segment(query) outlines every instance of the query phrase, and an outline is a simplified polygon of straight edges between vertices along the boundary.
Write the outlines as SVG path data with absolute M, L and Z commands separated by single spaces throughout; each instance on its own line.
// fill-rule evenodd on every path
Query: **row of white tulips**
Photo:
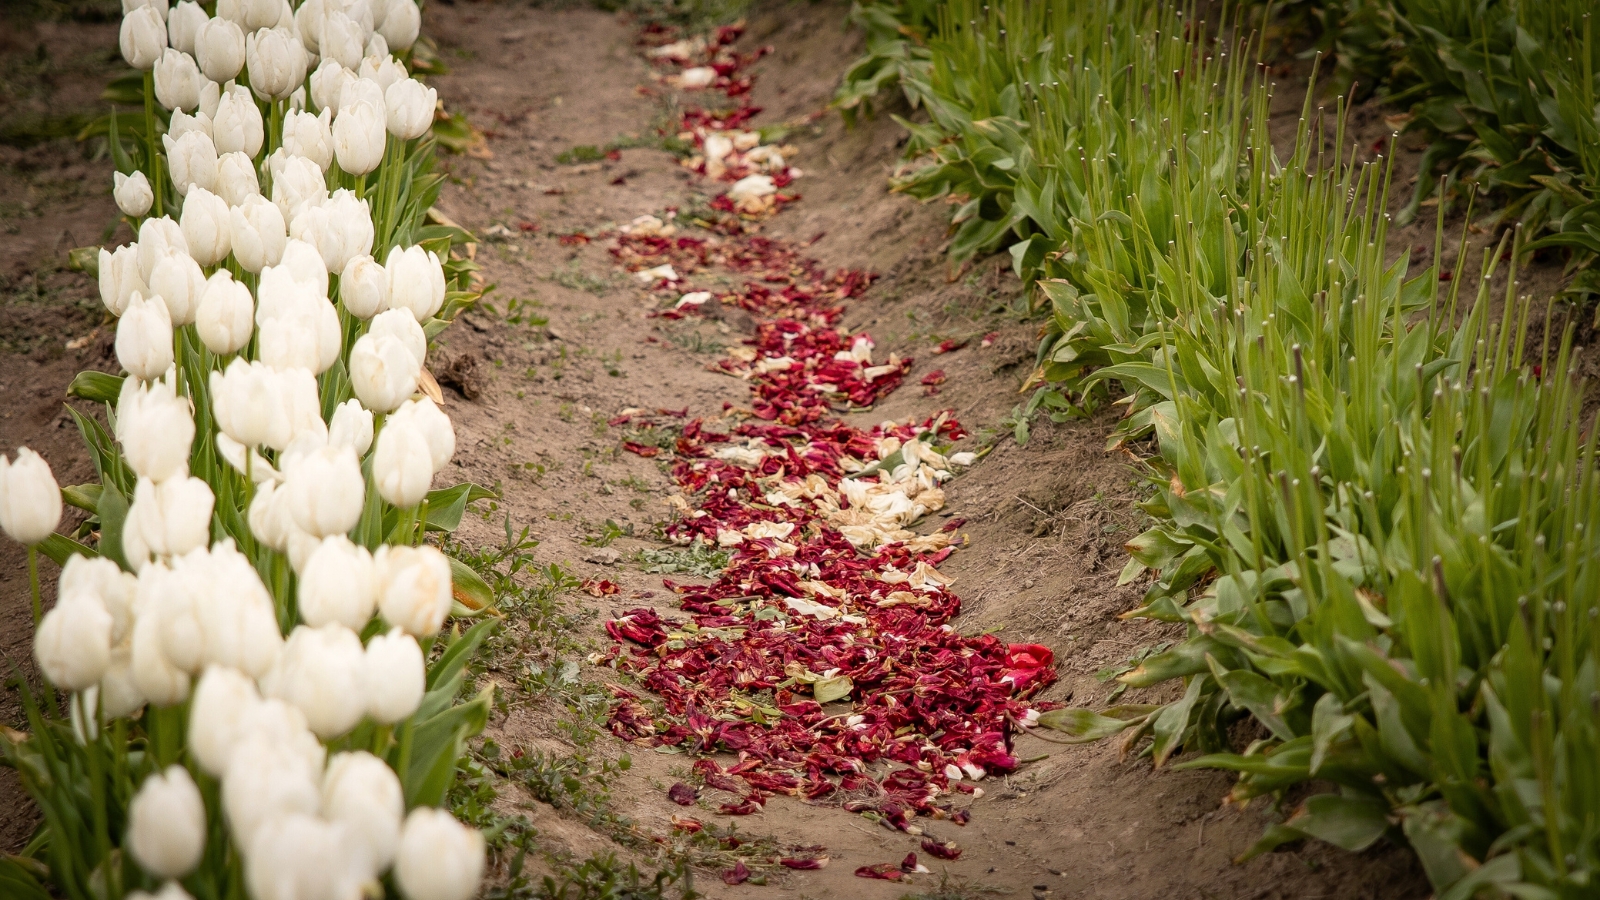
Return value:
M 156 884 L 162 900 L 214 895 L 235 866 L 254 900 L 352 900 L 381 893 L 385 873 L 409 900 L 466 900 L 476 892 L 484 864 L 483 837 L 435 807 L 405 808 L 410 726 L 427 689 L 426 653 L 452 610 L 452 564 L 438 549 L 421 543 L 428 491 L 455 451 L 449 416 L 419 391 L 428 341 L 424 327 L 446 304 L 446 274 L 436 253 L 396 244 L 400 167 L 433 121 L 436 98 L 391 55 L 415 42 L 421 17 L 411 0 L 219 0 L 214 18 L 199 3 L 126 0 L 120 47 L 129 64 L 148 73 L 145 169 L 115 175 L 115 202 L 137 229 L 138 242 L 98 254 L 101 300 L 118 321 L 114 349 L 126 376 L 114 405 L 112 434 L 132 488 L 116 547 L 107 521 L 98 556 L 72 555 L 62 570 L 56 605 L 38 621 L 34 653 L 45 677 L 68 698 L 73 733 L 90 751 L 124 721 L 142 722 L 149 770 L 127 806 L 121 845 L 144 872 L 127 883 L 111 874 L 102 896 Z M 12 463 L 0 455 L 0 527 L 34 553 L 60 524 L 62 497 L 46 462 L 24 447 Z M 159 145 L 152 99 L 171 113 Z M 179 722 L 176 745 L 162 732 L 167 721 Z M 224 834 L 232 852 L 207 852 Z

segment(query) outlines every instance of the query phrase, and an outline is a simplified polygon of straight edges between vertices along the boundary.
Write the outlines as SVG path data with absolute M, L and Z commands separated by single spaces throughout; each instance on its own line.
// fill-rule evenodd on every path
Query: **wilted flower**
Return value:
M 319 110 L 337 111 L 345 84 L 357 77 L 355 73 L 331 59 L 323 59 L 310 78 L 311 96 L 313 102 Z M 302 10 L 309 6 L 310 2 L 302 5 Z M 331 148 L 331 130 L 329 138 Z
M 352 449 L 358 457 L 364 456 L 372 443 L 374 431 L 373 413 L 363 407 L 357 399 L 353 398 L 337 405 L 329 425 L 328 442 L 330 446 L 343 446 Z
M 248 724 L 262 700 L 252 679 L 234 668 L 212 664 L 206 668 L 196 684 L 191 704 L 187 738 L 189 748 L 202 770 L 215 777 L 221 778 L 226 772 L 228 760 L 237 744 L 248 732 Z
M 141 6 L 125 15 L 120 26 L 119 45 L 123 57 L 133 68 L 146 71 L 151 70 L 167 46 L 167 28 L 161 12 L 150 6 Z
M 409 309 L 419 323 L 426 321 L 441 309 L 445 300 L 446 287 L 442 265 L 436 253 L 424 250 L 419 244 L 403 250 L 397 247 L 391 249 L 385 263 L 390 279 L 390 309 Z
M 187 242 L 179 224 L 169 216 L 145 219 L 139 226 L 139 241 L 133 245 L 137 249 L 140 279 L 148 284 L 152 278 L 155 266 L 162 258 L 174 254 L 188 255 Z
M 402 894 L 409 900 L 470 900 L 476 895 L 483 873 L 485 858 L 485 842 L 481 833 L 457 821 L 447 811 L 429 807 L 417 807 L 407 816 L 396 856 L 395 877 Z
M 341 822 L 329 822 L 311 815 L 296 812 L 276 816 L 263 822 L 253 833 L 244 855 L 246 880 L 251 896 L 263 900 L 315 900 L 319 898 L 355 898 L 361 896 L 363 886 L 377 876 L 350 826 Z
M 387 271 L 369 255 L 357 255 L 349 258 L 342 271 L 339 287 L 340 299 L 348 313 L 359 319 L 367 320 L 383 311 L 388 306 L 389 282 Z
M 386 413 L 394 410 L 416 391 L 421 369 L 412 350 L 400 340 L 391 336 L 375 336 L 368 334 L 358 338 L 352 349 L 349 360 L 349 373 L 353 391 L 364 406 L 373 412 Z
M 205 285 L 205 277 L 197 261 L 186 254 L 174 254 L 163 258 L 155 265 L 150 281 L 151 298 L 159 298 L 166 307 L 173 327 L 179 327 L 192 323 Z
M 245 37 L 245 56 L 251 89 L 261 98 L 285 99 L 304 81 L 308 62 L 306 51 L 300 41 L 288 32 L 262 26 Z M 244 0 L 244 2 L 264 2 L 264 0 Z
M 149 289 L 139 271 L 138 248 L 134 243 L 117 248 L 113 253 L 102 248 L 99 252 L 98 279 L 102 303 L 115 316 L 121 316 L 133 295 L 148 293 Z
M 304 157 L 313 161 L 325 171 L 333 160 L 333 142 L 331 126 L 332 110 L 324 108 L 318 113 L 290 111 L 285 117 L 283 126 L 282 147 L 287 155 Z
M 222 92 L 216 112 L 212 118 L 212 137 L 218 153 L 242 152 L 252 158 L 260 151 L 264 137 L 264 125 L 260 110 L 248 89 L 234 84 Z
M 364 751 L 338 753 L 330 758 L 322 782 L 321 815 L 327 820 L 345 824 L 360 844 L 373 870 L 382 872 L 392 864 L 399 841 L 404 813 L 404 798 L 399 778 L 386 762 Z
M 443 469 L 453 455 L 456 441 L 452 424 L 449 418 L 430 398 L 423 397 L 408 401 L 394 412 L 385 427 L 389 427 L 398 422 L 403 422 L 416 430 L 421 435 L 430 456 L 432 470 L 435 475 Z
M 331 623 L 338 623 L 352 629 L 362 629 L 371 618 L 376 607 L 376 573 L 370 552 L 340 534 L 324 538 L 310 555 L 301 574 L 297 593 L 300 615 L 309 626 L 316 627 Z
M 365 713 L 365 699 L 363 695 L 363 648 L 358 634 L 342 624 L 330 623 L 320 627 L 298 626 L 290 633 L 277 666 L 264 682 L 266 693 L 291 703 L 303 713 L 312 732 L 325 741 L 349 731 Z
M 130 298 L 127 306 L 118 322 L 114 347 L 119 362 L 133 376 L 147 381 L 157 379 L 174 364 L 173 327 L 168 310 L 160 297 L 146 299 L 136 292 Z
M 182 878 L 199 864 L 204 848 L 207 828 L 204 804 L 198 788 L 187 770 L 179 765 L 171 765 L 165 771 L 147 776 L 130 803 L 127 848 L 134 858 L 146 871 L 163 878 Z
M 238 352 L 247 344 L 253 329 L 254 302 L 247 285 L 234 281 L 229 271 L 222 269 L 212 275 L 208 280 L 197 311 L 195 325 L 202 342 L 213 354 L 224 356 Z M 266 208 L 276 210 L 271 205 Z
M 159 482 L 188 473 L 188 465 L 195 428 L 188 398 L 178 396 L 171 380 L 160 380 L 140 383 L 137 379 L 129 379 L 124 385 L 118 402 L 115 433 L 125 458 L 137 475 Z
M 341 108 L 332 128 L 335 155 L 341 170 L 353 175 L 364 175 L 377 168 L 383 157 L 386 142 L 384 106 L 362 101 Z
M 318 167 L 314 160 L 298 156 L 284 156 L 280 164 L 273 168 L 272 200 L 277 204 L 285 222 L 292 222 L 302 207 L 307 204 L 320 204 L 328 198 L 326 182 L 322 169 Z
M 195 54 L 200 68 L 207 78 L 219 84 L 234 80 L 244 66 L 246 55 L 245 32 L 238 24 L 226 18 L 219 16 L 208 20 L 197 29 L 195 36 Z
M 359 459 L 350 447 L 326 446 L 298 457 L 285 465 L 285 488 L 288 492 L 291 516 L 302 530 L 319 538 L 349 532 L 360 519 L 364 496 L 364 482 Z
M 114 197 L 119 208 L 124 214 L 132 218 L 142 217 L 149 211 L 153 202 L 153 193 L 147 178 L 142 171 L 137 170 L 131 175 L 126 175 L 120 172 L 114 173 Z
M 428 131 L 433 121 L 437 94 L 435 89 L 427 87 L 415 79 L 405 78 L 389 86 L 385 93 L 387 131 L 404 141 L 420 137 Z
M 408 0 L 395 0 L 386 4 L 387 13 L 377 27 L 378 32 L 384 38 L 390 52 L 402 52 L 410 48 L 415 42 L 420 32 L 420 9 L 415 3 Z
M 412 715 L 419 708 L 425 689 L 426 675 L 424 658 L 420 646 L 414 637 L 394 627 L 389 633 L 375 636 L 368 642 L 365 652 L 365 686 L 369 717 L 382 724 L 393 724 Z
M 190 682 L 188 674 L 174 666 L 166 657 L 162 648 L 160 621 L 155 615 L 139 615 L 134 624 L 131 647 L 131 661 L 133 681 L 139 691 L 147 701 L 158 706 L 168 706 L 182 701 L 188 694 Z M 169 573 L 161 563 L 147 563 L 140 574 L 141 583 L 148 578 L 153 581 L 167 577 Z
M 227 201 L 204 187 L 196 186 L 185 196 L 180 217 L 180 226 L 193 261 L 203 266 L 215 265 L 228 256 L 231 250 L 230 227 L 230 208 Z M 168 300 L 171 310 L 171 302 L 162 286 L 158 286 L 159 275 L 154 275 L 152 288 Z M 174 324 L 188 324 L 181 317 L 174 314 Z
M 216 191 L 229 207 L 239 206 L 251 197 L 260 195 L 259 177 L 253 160 L 242 151 L 232 151 L 219 156 Z
M 193 54 L 195 50 L 195 41 L 199 28 L 210 18 L 205 10 L 197 3 L 190 0 L 182 0 L 172 8 L 167 17 L 168 41 L 169 46 L 185 53 Z
M 34 642 L 34 652 L 41 671 L 57 688 L 68 691 L 83 691 L 96 685 L 110 665 L 112 617 L 93 595 L 86 593 L 67 593 L 60 596 L 57 603 L 41 620 Z
M 230 229 L 231 245 L 235 258 L 246 271 L 260 273 L 265 267 L 277 265 L 281 259 L 287 239 L 284 217 L 279 207 L 258 194 L 246 198 L 230 210 Z
M 168 47 L 154 64 L 153 78 L 157 101 L 168 110 L 178 109 L 193 110 L 198 107 L 201 91 L 208 80 L 201 72 L 193 57 L 181 50 Z
M 437 634 L 450 610 L 452 601 L 450 564 L 448 560 L 438 549 L 428 545 L 417 547 L 385 545 L 373 556 L 379 579 L 379 609 L 385 620 L 409 634 L 421 638 Z
M 175 141 L 169 133 L 162 138 L 165 149 L 173 183 L 180 195 L 186 195 L 193 184 L 209 190 L 215 189 L 218 172 L 218 159 L 215 145 L 211 137 L 198 131 L 188 131 Z

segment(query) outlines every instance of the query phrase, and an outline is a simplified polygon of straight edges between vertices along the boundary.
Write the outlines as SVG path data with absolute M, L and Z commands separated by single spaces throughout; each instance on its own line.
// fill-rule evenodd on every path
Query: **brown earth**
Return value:
M 646 317 L 658 302 L 615 266 L 602 241 L 566 246 L 557 235 L 599 232 L 642 214 L 703 205 L 717 189 L 658 148 L 623 149 L 616 160 L 561 166 L 560 151 L 652 135 L 663 101 L 637 91 L 651 76 L 634 43 L 637 22 L 593 10 L 532 8 L 519 3 L 430 4 L 424 22 L 450 72 L 433 80 L 446 104 L 485 132 L 490 158 L 451 157 L 440 210 L 487 240 L 475 249 L 494 306 L 468 314 L 441 337 L 432 362 L 458 433 L 457 479 L 500 487 L 503 497 L 467 519 L 459 536 L 469 546 L 500 544 L 506 519 L 540 539 L 536 560 L 621 584 L 614 598 L 568 593 L 565 608 L 590 613 L 562 645 L 571 663 L 608 644 L 599 621 L 633 605 L 668 604 L 658 577 L 641 571 L 672 484 L 660 464 L 620 451 L 623 429 L 605 424 L 625 408 L 688 408 L 690 416 L 713 416 L 748 399 L 744 384 L 706 368 L 753 325 L 746 314 L 722 311 L 677 323 Z M 1039 323 L 1012 312 L 1020 290 L 1004 254 L 954 273 L 943 256 L 946 210 L 887 192 L 903 133 L 886 115 L 849 130 L 832 114 L 814 120 L 862 42 L 843 27 L 845 6 L 832 3 L 769 3 L 753 16 L 743 45 L 776 47 L 757 67 L 758 124 L 792 122 L 803 198 L 767 223 L 766 234 L 802 242 L 827 266 L 869 269 L 883 276 L 847 313 L 847 327 L 872 332 L 881 349 L 918 358 L 907 384 L 856 425 L 952 410 L 991 453 L 949 487 L 948 515 L 963 518 L 970 544 L 944 565 L 967 604 L 957 627 L 1054 647 L 1062 676 L 1046 698 L 1098 705 L 1111 689 L 1094 674 L 1178 633 L 1168 627 L 1117 618 L 1137 603 L 1138 586 L 1117 587 L 1124 542 L 1142 529 L 1140 469 L 1131 457 L 1103 450 L 1112 413 L 1059 424 L 1037 421 L 1027 446 L 1017 446 L 1004 425 L 1032 359 Z M 929 865 L 963 896 L 1246 898 L 1410 898 L 1429 891 L 1409 853 L 1385 844 L 1357 856 L 1322 845 L 1295 846 L 1237 866 L 1232 862 L 1281 811 L 1222 806 L 1230 779 L 1221 773 L 1157 770 L 1106 745 L 1067 746 L 1026 735 L 1016 754 L 1031 761 L 1012 776 L 987 782 L 968 826 L 922 822 L 932 834 L 965 848 L 959 861 Z M 76 370 L 116 367 L 92 280 L 64 269 L 68 248 L 105 240 L 117 218 L 109 196 L 110 166 L 67 138 L 0 146 L 0 368 L 0 451 L 28 444 L 47 456 L 63 485 L 93 476 L 61 398 Z M 696 886 L 713 897 L 893 897 L 938 886 L 934 875 L 905 886 L 853 878 L 856 866 L 893 861 L 918 848 L 916 839 L 839 810 L 778 797 L 760 814 L 732 821 L 744 835 L 770 835 L 783 845 L 823 845 L 833 864 L 820 872 L 773 872 L 769 886 L 725 887 L 712 870 L 698 873 Z M 486 675 L 506 689 L 488 735 L 503 749 L 633 761 L 610 781 L 610 810 L 633 821 L 636 835 L 666 836 L 675 807 L 664 793 L 690 762 L 573 729 L 576 711 L 520 694 L 527 661 L 513 654 L 492 661 Z M 1 122 L 96 110 L 98 89 L 115 69 L 115 26 L 0 22 Z M 611 851 L 645 866 L 651 859 L 507 780 L 496 808 L 529 817 L 549 858 L 528 865 L 549 872 L 553 859 Z M 9 671 L 31 672 L 24 558 L 12 544 L 0 542 L 0 659 Z M 0 849 L 17 849 L 33 824 L 10 772 L 0 773 Z M 1432 243 L 1430 222 L 1397 236 L 1396 253 Z M 1358 114 L 1363 141 L 1386 131 L 1376 109 Z M 937 397 L 917 384 L 936 368 L 948 376 Z M 1291 131 L 1298 101 L 1287 90 L 1277 106 Z M 505 643 L 540 640 L 512 620 Z M 972 341 L 946 356 L 931 352 L 946 337 Z M 579 678 L 600 683 L 615 675 L 582 663 Z M 17 706 L 8 692 L 0 716 L 16 725 Z M 727 826 L 713 805 L 689 813 Z M 1416 152 L 1402 144 L 1400 164 L 1415 167 Z

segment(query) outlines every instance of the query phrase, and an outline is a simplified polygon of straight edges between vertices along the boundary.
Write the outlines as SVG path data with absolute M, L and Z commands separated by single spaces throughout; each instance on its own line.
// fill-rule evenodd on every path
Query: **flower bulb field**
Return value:
M 683 898 L 1582 898 L 1600 896 L 1600 457 L 1592 379 L 1600 248 L 1600 46 L 1582 0 L 1316 0 L 1281 5 L 1042 0 L 608 0 L 25 0 L 0 13 L 0 898 L 23 900 L 585 900 Z

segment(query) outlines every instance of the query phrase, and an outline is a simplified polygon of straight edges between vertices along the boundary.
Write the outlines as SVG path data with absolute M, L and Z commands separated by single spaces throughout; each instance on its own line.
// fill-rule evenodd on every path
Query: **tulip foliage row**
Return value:
M 484 583 L 425 539 L 455 529 L 467 504 L 488 493 L 468 484 L 432 489 L 455 450 L 455 431 L 424 366 L 429 340 L 474 298 L 470 264 L 449 254 L 462 231 L 425 222 L 441 178 L 432 173 L 435 91 L 408 76 L 405 59 L 421 20 L 413 0 L 217 0 L 214 11 L 192 2 L 127 0 L 119 44 L 146 84 L 143 127 L 111 130 L 116 200 L 138 241 L 98 254 L 100 297 L 116 320 L 115 353 L 125 375 L 82 372 L 68 392 L 104 404 L 109 427 L 74 410 L 99 480 L 59 490 L 46 462 L 26 448 L 0 463 L 0 527 L 29 548 L 37 662 L 52 692 L 25 695 L 29 731 L 0 736 L 0 751 L 38 803 L 43 821 L 23 854 L 0 862 L 0 896 L 45 899 L 354 900 L 395 891 L 410 900 L 466 900 L 477 892 L 484 864 L 484 838 L 441 809 L 465 741 L 486 723 L 489 694 L 461 702 L 467 662 L 493 622 L 445 629 L 449 617 L 478 614 L 491 601 Z M 36 567 L 41 554 L 63 565 L 56 604 L 42 616 Z M 74 538 L 56 533 L 65 501 L 91 514 Z
M 1600 442 L 1574 362 L 1573 331 L 1538 325 L 1531 297 L 1491 297 L 1490 280 L 1514 242 L 1413 273 L 1387 246 L 1391 162 L 1359 158 L 1336 111 L 1320 116 L 1309 94 L 1293 149 L 1280 153 L 1269 130 L 1271 90 L 1251 41 L 1222 39 L 1186 7 L 1146 0 L 1099 4 L 908 0 L 861 8 L 870 55 L 853 69 L 840 105 L 861 106 L 876 87 L 897 81 L 929 121 L 910 125 L 912 166 L 896 187 L 917 197 L 957 199 L 951 253 L 965 257 L 1006 248 L 1046 314 L 1030 407 L 1065 417 L 1121 394 L 1113 445 L 1149 449 L 1151 529 L 1130 541 L 1123 580 L 1149 586 L 1134 616 L 1185 625 L 1188 637 L 1118 678 L 1132 688 L 1179 682 L 1168 702 L 1046 712 L 1039 722 L 1085 741 L 1115 737 L 1154 760 L 1235 771 L 1234 803 L 1318 787 L 1251 852 L 1310 837 L 1358 851 L 1385 837 L 1411 845 L 1441 897 L 1468 898 L 1491 886 L 1524 898 L 1589 898 L 1600 875 L 1600 502 Z

